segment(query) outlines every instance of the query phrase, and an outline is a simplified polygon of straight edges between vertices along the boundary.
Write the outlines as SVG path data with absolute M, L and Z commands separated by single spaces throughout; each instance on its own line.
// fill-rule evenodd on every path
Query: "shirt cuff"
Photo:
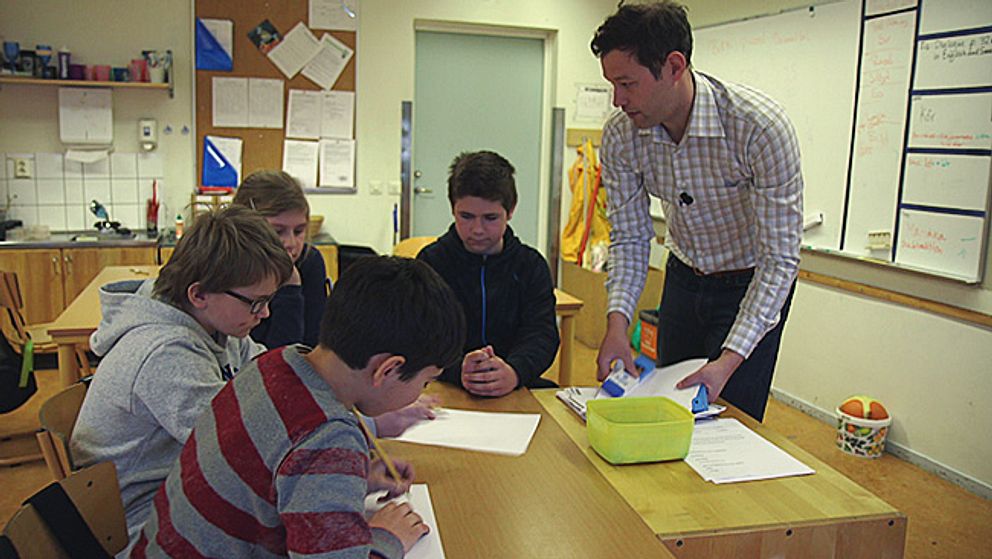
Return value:
M 737 353 L 747 359 L 766 333 L 760 325 L 756 324 L 752 324 L 742 320 L 738 320 L 732 327 L 723 345 L 723 349 L 728 349 Z
M 382 528 L 371 528 L 372 538 L 372 552 L 386 559 L 402 559 L 404 556 L 404 550 L 402 544 L 398 538 L 390 532 Z

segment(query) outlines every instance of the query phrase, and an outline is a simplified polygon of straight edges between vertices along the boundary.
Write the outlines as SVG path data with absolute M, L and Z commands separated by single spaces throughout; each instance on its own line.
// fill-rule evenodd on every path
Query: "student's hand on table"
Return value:
M 378 436 L 388 438 L 400 436 L 404 431 L 414 424 L 424 419 L 433 420 L 437 416 L 433 409 L 441 405 L 441 398 L 436 395 L 421 394 L 415 402 L 403 408 L 377 416 L 373 419 L 375 423 Z
M 368 480 L 368 493 L 386 490 L 387 494 L 379 501 L 389 500 L 404 494 L 408 491 L 414 479 L 414 470 L 412 464 L 404 460 L 393 460 L 393 463 L 402 479 L 396 480 L 390 475 L 384 462 L 380 459 L 376 459 L 370 465 Z
M 518 377 L 514 369 L 501 358 L 495 355 L 491 346 L 468 353 L 463 360 L 461 379 L 466 390 L 473 394 L 481 396 L 498 397 L 507 394 L 516 388 L 518 381 Z
M 284 285 L 293 285 L 298 286 L 302 283 L 300 274 L 298 270 L 295 265 L 292 268 L 292 272 L 290 277 Z
M 634 364 L 629 341 L 626 334 L 628 322 L 625 316 L 618 312 L 611 312 L 608 316 L 607 328 L 597 356 L 597 380 L 602 381 L 609 375 L 612 363 L 618 359 L 622 361 L 626 370 L 636 377 L 639 373 Z
M 708 392 L 708 399 L 710 403 L 714 402 L 720 395 L 730 377 L 743 361 L 744 359 L 741 355 L 725 348 L 717 359 L 706 364 L 697 371 L 682 379 L 675 387 L 681 389 L 700 384 L 705 384 Z
M 379 528 L 387 530 L 399 539 L 404 548 L 404 552 L 408 552 L 421 537 L 429 532 L 429 528 L 418 514 L 414 512 L 408 503 L 388 503 L 368 520 L 370 528 Z

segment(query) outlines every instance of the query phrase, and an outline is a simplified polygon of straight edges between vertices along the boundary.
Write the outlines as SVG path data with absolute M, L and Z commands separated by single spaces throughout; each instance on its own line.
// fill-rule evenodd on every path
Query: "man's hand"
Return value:
M 479 396 L 498 397 L 507 394 L 516 388 L 518 381 L 518 377 L 514 369 L 501 358 L 496 356 L 490 345 L 465 355 L 462 365 L 461 379 L 466 391 Z
M 402 479 L 396 480 L 389 474 L 385 464 L 381 459 L 376 459 L 370 465 L 368 480 L 368 493 L 385 490 L 388 494 L 379 500 L 383 501 L 397 497 L 407 492 L 414 479 L 414 472 L 412 464 L 403 460 L 394 460 L 393 463 Z
M 603 381 L 609 374 L 612 362 L 618 359 L 622 361 L 626 370 L 635 376 L 639 374 L 634 364 L 629 342 L 626 333 L 629 324 L 627 318 L 619 312 L 611 312 L 608 316 L 607 330 L 600 347 L 597 359 L 597 381 Z
M 380 510 L 375 513 L 369 520 L 369 528 L 379 528 L 387 530 L 400 540 L 405 552 L 408 552 L 421 537 L 429 532 L 429 528 L 418 514 L 414 512 L 408 503 L 388 503 Z
M 704 383 L 707 388 L 709 402 L 714 402 L 720 395 L 730 377 L 745 359 L 741 355 L 725 348 L 718 359 L 708 363 L 695 372 L 682 379 L 675 387 L 681 389 Z
M 433 409 L 441 405 L 441 398 L 436 395 L 421 394 L 415 402 L 405 407 L 374 417 L 377 435 L 384 438 L 398 437 L 407 429 L 414 424 L 422 420 L 433 420 L 437 416 Z

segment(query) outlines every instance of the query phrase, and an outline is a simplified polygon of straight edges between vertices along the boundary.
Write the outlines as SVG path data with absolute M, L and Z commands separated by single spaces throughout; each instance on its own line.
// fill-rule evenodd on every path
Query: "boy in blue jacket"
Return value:
M 451 164 L 448 182 L 448 195 L 455 221 L 446 233 L 419 253 L 418 258 L 429 264 L 451 287 L 462 304 L 467 324 L 467 334 L 462 363 L 444 370 L 439 380 L 459 385 L 474 395 L 495 397 L 502 396 L 519 387 L 546 387 L 554 384 L 540 377 L 553 363 L 560 341 L 556 322 L 555 297 L 548 264 L 540 253 L 519 241 L 508 224 L 517 203 L 513 166 L 499 154 L 489 151 L 460 153 Z

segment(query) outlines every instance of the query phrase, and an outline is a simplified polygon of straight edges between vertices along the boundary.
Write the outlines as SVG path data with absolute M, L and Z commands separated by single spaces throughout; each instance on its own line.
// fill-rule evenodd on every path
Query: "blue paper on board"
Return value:
M 200 18 L 196 18 L 195 24 L 196 60 L 196 69 L 200 70 L 223 71 L 232 71 L 233 67 L 233 62 L 231 57 L 223 48 L 218 41 L 202 22 Z
M 203 186 L 212 186 L 237 187 L 238 183 L 238 172 L 224 154 L 211 141 L 208 137 L 204 137 L 204 151 L 202 159 L 203 163 L 201 181 Z

